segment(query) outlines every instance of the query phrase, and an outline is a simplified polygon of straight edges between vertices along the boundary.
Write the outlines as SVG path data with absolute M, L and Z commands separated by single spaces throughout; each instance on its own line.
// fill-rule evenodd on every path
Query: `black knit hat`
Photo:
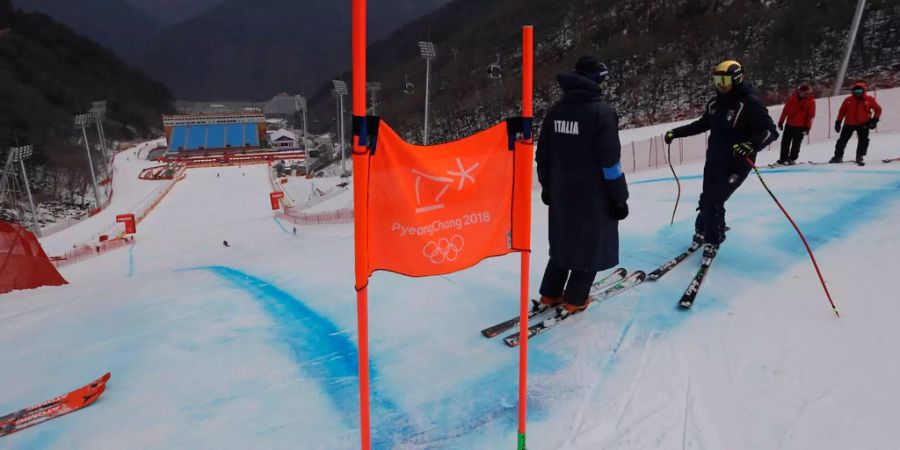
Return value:
M 599 62 L 591 56 L 583 56 L 576 62 L 575 71 L 580 74 L 584 75 L 599 83 L 605 80 L 608 75 L 608 67 L 603 63 Z

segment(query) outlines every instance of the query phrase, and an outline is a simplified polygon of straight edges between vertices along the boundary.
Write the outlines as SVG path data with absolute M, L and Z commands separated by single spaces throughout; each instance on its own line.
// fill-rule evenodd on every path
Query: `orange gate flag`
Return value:
M 393 130 L 383 122 L 379 122 L 374 140 L 375 148 L 369 158 L 366 203 L 367 215 L 368 253 L 366 273 L 370 275 L 377 270 L 385 270 L 411 276 L 430 276 L 450 273 L 470 267 L 484 259 L 530 248 L 530 220 L 527 209 L 530 198 L 530 185 L 522 187 L 530 179 L 532 146 L 514 139 L 522 127 L 521 119 L 511 119 L 472 136 L 449 143 L 424 147 L 407 143 Z

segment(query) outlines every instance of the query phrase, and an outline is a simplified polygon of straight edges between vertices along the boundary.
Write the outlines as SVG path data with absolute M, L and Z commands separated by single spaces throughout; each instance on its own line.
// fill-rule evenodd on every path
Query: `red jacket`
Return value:
M 882 110 L 874 98 L 870 96 L 864 91 L 862 97 L 849 96 L 842 102 L 837 119 L 838 122 L 844 121 L 845 126 L 855 126 L 867 124 L 871 118 L 880 118 Z M 853 87 L 861 87 L 865 90 L 867 86 L 863 83 L 856 83 Z
M 811 128 L 816 112 L 816 106 L 815 101 L 811 94 L 802 99 L 799 96 L 796 90 L 788 100 L 784 107 L 778 123 L 781 125 L 785 122 L 785 118 L 787 118 L 787 125 L 792 127 L 812 129 Z

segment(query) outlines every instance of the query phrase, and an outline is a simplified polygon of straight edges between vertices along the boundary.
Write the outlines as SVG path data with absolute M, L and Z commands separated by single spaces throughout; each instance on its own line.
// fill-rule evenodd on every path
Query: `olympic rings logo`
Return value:
M 436 241 L 431 241 L 427 243 L 423 249 L 423 253 L 426 258 L 430 259 L 432 263 L 437 264 L 456 261 L 464 247 L 464 240 L 462 236 L 457 234 L 449 238 L 441 238 Z

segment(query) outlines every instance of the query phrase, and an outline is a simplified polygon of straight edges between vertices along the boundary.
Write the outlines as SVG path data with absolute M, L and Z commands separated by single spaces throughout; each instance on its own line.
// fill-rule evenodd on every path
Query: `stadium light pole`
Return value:
M 344 96 L 349 94 L 347 86 L 345 82 L 341 80 L 333 80 L 334 90 L 338 97 L 339 101 L 339 108 L 338 112 L 339 116 L 340 143 L 341 163 L 341 177 L 344 177 L 346 172 L 345 165 L 345 141 L 344 118 Z
M 32 148 L 31 144 L 26 146 L 16 147 L 11 148 L 12 156 L 14 160 L 19 162 L 21 168 L 27 195 L 32 214 L 33 232 L 40 238 L 40 228 L 37 219 L 37 214 L 25 168 L 24 161 L 32 156 Z
M 89 142 L 86 131 L 86 126 L 93 118 L 93 114 L 81 114 L 74 116 L 73 122 L 76 127 L 80 127 L 82 131 L 85 144 L 85 148 L 88 159 L 92 182 L 93 188 L 95 195 L 96 207 L 99 208 L 101 200 L 99 190 L 90 152 Z
M 371 93 L 370 100 L 370 115 L 376 115 L 376 110 L 377 104 L 376 93 L 382 89 L 381 82 L 367 82 L 366 85 L 366 90 Z
M 296 103 L 298 108 L 302 110 L 303 132 L 303 138 L 305 154 L 304 162 L 305 164 L 305 172 L 308 177 L 309 175 L 309 164 L 310 154 L 308 138 L 307 125 L 307 101 L 305 97 L 301 96 L 296 96 Z
M 849 63 L 850 58 L 858 31 L 865 5 L 865 0 L 858 0 L 856 9 L 849 33 L 846 50 L 839 70 L 833 91 L 832 96 L 839 96 Z
M 108 176 L 111 171 L 111 160 L 109 150 L 106 146 L 106 141 L 105 132 L 102 125 L 103 120 L 105 117 L 107 108 L 106 105 L 106 101 L 96 101 L 92 103 L 92 107 L 90 111 L 94 116 L 96 122 L 97 130 L 101 145 L 101 150 L 103 151 L 104 161 L 107 166 Z
M 419 41 L 420 54 L 426 61 L 426 76 L 425 99 L 424 124 L 424 145 L 428 145 L 429 139 L 429 108 L 430 74 L 431 62 L 436 59 L 436 49 L 434 43 L 429 41 Z

